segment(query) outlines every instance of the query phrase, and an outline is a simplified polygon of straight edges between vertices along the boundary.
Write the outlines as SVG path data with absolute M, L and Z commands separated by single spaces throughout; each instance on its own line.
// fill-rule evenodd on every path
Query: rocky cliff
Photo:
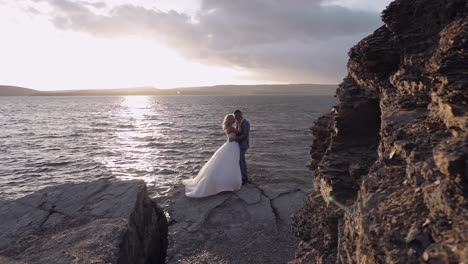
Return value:
M 337 90 L 339 104 L 327 115 L 318 119 L 312 128 L 315 139 L 311 150 L 312 158 L 308 165 L 315 171 L 314 185 L 316 192 L 307 198 L 305 207 L 295 215 L 293 230 L 301 240 L 294 263 L 465 263 L 468 259 L 468 190 L 467 167 L 468 143 L 467 134 L 468 62 L 468 2 L 464 0 L 396 0 L 389 5 L 382 15 L 385 24 L 350 50 L 347 76 Z
M 102 180 L 93 182 L 74 184 L 67 184 L 43 189 L 35 193 L 13 201 L 4 202 L 0 204 L 0 263 L 45 263 L 49 264 L 58 263 L 117 263 L 121 264 L 132 263 L 165 263 L 167 244 L 167 224 L 165 215 L 148 196 L 144 181 L 113 182 Z

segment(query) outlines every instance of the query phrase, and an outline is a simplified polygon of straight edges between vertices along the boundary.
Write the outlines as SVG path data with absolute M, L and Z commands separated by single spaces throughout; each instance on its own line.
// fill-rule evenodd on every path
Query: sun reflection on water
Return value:
M 146 114 L 147 115 L 151 113 L 151 105 L 150 96 L 124 96 L 121 105 L 123 108 L 122 114 L 126 114 L 138 121 L 142 121 Z
M 123 157 L 123 160 L 116 160 L 115 157 L 105 157 L 102 161 L 117 178 L 123 180 L 142 179 L 149 185 L 154 185 L 156 180 L 155 170 L 157 169 L 157 160 L 154 154 L 158 151 L 149 144 L 153 139 L 158 137 L 158 132 L 155 128 L 151 116 L 156 115 L 155 110 L 152 106 L 152 96 L 126 96 L 121 99 L 119 110 L 115 121 L 120 123 L 116 125 L 117 129 L 115 133 L 117 137 L 114 143 L 110 147 L 110 151 L 119 153 L 118 157 Z

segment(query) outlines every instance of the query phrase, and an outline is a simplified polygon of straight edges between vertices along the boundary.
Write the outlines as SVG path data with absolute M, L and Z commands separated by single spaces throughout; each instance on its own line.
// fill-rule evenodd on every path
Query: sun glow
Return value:
M 0 8 L 0 33 L 2 37 L 2 47 L 0 47 L 0 57 L 2 58 L 0 84 L 18 85 L 41 90 L 57 90 L 153 86 L 159 88 L 167 88 L 187 86 L 210 85 L 229 83 L 239 83 L 240 77 L 248 75 L 242 69 L 215 67 L 192 62 L 182 56 L 169 47 L 164 46 L 153 39 L 135 36 L 129 36 L 118 38 L 99 38 L 83 33 L 58 30 L 45 17 L 28 15 L 8 5 Z

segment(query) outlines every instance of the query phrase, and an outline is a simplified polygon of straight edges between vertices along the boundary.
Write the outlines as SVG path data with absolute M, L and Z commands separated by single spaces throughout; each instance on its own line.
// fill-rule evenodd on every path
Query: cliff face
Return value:
M 468 62 L 468 2 L 464 0 L 395 0 L 382 14 L 385 25 L 361 41 L 349 51 L 348 75 L 337 90 L 338 104 L 331 113 L 317 120 L 312 129 L 315 136 L 309 166 L 316 171 L 314 183 L 316 194 L 308 197 L 305 207 L 295 215 L 293 230 L 301 240 L 294 263 L 462 263 L 468 259 L 468 190 L 467 167 L 468 143 L 467 134 Z

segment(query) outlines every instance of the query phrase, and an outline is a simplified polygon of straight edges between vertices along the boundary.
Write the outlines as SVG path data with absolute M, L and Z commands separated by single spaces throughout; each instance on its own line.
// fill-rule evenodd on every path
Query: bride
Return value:
M 224 117 L 223 127 L 224 131 L 228 138 L 228 141 L 219 148 L 202 168 L 196 177 L 192 179 L 182 181 L 185 186 L 186 195 L 190 197 L 204 197 L 225 191 L 232 191 L 240 189 L 242 182 L 241 171 L 239 163 L 240 155 L 240 150 L 238 142 L 235 141 L 229 142 L 229 139 L 234 139 L 240 131 L 233 126 L 236 121 L 234 115 L 229 114 Z

